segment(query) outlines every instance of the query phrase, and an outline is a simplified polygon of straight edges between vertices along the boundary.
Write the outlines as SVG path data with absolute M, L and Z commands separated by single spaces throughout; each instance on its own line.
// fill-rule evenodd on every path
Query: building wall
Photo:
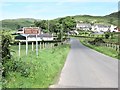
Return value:
M 49 41 L 53 40 L 53 37 L 48 37 L 50 38 L 44 37 L 42 38 L 38 37 L 37 40 L 40 41 L 44 40 L 45 41 Z M 28 41 L 36 41 L 36 38 L 34 37 L 28 37 Z

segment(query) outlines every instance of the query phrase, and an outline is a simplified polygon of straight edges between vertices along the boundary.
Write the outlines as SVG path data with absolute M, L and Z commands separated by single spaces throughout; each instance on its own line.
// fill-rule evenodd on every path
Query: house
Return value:
M 91 30 L 94 32 L 106 32 L 110 30 L 110 26 L 102 24 L 97 24 L 93 25 Z
M 54 40 L 53 35 L 52 34 L 44 33 L 45 34 L 41 34 L 37 35 L 37 37 L 38 38 L 36 38 L 36 37 L 36 35 L 28 35 L 28 37 L 27 35 L 28 41 L 36 41 L 36 39 L 39 40 L 37 41 L 50 41 Z
M 91 24 L 87 23 L 77 23 L 76 25 L 76 29 L 83 30 L 91 30 Z
M 70 31 L 69 30 L 68 35 L 78 35 L 80 33 L 76 30 L 72 30 L 74 31 Z
M 42 33 L 40 28 L 38 27 L 24 27 L 20 29 L 19 29 L 17 33 L 18 34 L 20 35 L 14 38 L 18 40 L 26 40 L 26 36 L 27 38 L 27 40 L 30 41 L 37 41 L 35 40 L 40 41 L 50 41 L 54 40 L 53 34 L 46 33 Z
M 111 25 L 110 30 L 110 32 L 119 32 L 118 27 L 113 25 Z
M 43 34 L 38 34 L 37 36 L 35 35 L 29 34 L 31 35 L 27 35 L 27 41 L 37 41 L 35 40 L 40 41 L 50 41 L 54 40 L 54 38 L 52 34 L 45 33 Z M 26 35 L 24 34 L 21 35 L 17 36 L 14 38 L 17 40 L 26 40 Z

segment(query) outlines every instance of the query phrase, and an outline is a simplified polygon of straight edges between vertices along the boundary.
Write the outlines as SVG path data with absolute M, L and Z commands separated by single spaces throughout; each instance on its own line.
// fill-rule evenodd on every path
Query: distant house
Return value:
M 94 32 L 106 32 L 110 30 L 110 26 L 101 24 L 97 24 L 93 25 L 91 30 Z
M 80 33 L 76 30 L 72 30 L 74 31 L 69 31 L 68 34 L 71 35 L 78 35 Z
M 96 25 L 93 25 L 91 30 L 94 32 L 118 32 L 118 30 L 117 26 L 111 25 L 98 24 L 94 24 Z
M 110 32 L 119 32 L 119 30 L 117 26 L 111 25 L 110 30 Z
M 91 24 L 87 23 L 77 23 L 76 25 L 76 29 L 83 30 L 91 30 L 91 26 L 92 28 Z

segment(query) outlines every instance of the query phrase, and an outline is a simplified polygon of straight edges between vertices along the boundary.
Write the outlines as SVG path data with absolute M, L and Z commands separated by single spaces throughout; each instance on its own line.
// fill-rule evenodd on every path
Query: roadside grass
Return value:
M 112 48 L 103 46 L 98 46 L 92 45 L 88 43 L 87 42 L 87 41 L 82 40 L 84 39 L 80 39 L 80 42 L 84 45 L 99 52 L 114 58 L 118 59 L 118 52 Z
M 9 75 L 6 77 L 7 83 L 4 85 L 8 88 L 47 88 L 51 85 L 55 83 L 57 80 L 57 78 L 63 66 L 65 61 L 70 48 L 68 44 L 64 44 L 64 45 L 57 46 L 53 48 L 44 49 L 39 51 L 39 53 L 38 57 L 36 57 L 36 53 L 34 49 L 34 52 L 30 51 L 29 52 L 28 56 L 25 55 L 25 49 L 23 44 L 22 48 L 23 47 L 21 51 L 21 53 L 22 53 L 20 58 L 19 59 L 17 54 L 18 50 L 18 46 L 13 46 L 12 48 L 15 52 L 13 53 L 15 60 L 21 60 L 25 62 L 29 67 L 30 64 L 30 75 L 28 77 L 20 76 L 22 75 L 18 72 L 9 72 Z

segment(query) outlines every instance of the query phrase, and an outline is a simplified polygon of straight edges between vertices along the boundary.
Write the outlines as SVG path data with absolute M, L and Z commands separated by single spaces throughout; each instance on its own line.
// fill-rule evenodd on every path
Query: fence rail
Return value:
M 120 45 L 119 44 L 107 42 L 108 43 L 101 43 L 102 46 L 109 47 L 115 49 L 118 53 L 120 50 Z

